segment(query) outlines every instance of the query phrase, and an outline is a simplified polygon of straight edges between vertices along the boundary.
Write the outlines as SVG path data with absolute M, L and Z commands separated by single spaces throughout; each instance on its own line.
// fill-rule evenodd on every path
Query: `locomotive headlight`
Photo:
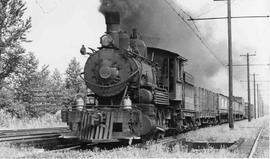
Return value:
M 100 42 L 102 46 L 107 47 L 111 45 L 112 43 L 113 45 L 113 40 L 111 36 L 107 34 L 103 35 L 100 39 Z

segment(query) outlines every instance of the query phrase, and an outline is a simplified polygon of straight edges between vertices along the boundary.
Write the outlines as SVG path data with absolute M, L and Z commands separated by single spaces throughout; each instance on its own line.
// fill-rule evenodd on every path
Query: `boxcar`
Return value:
M 202 124 L 215 124 L 219 121 L 217 120 L 218 118 L 218 98 L 217 94 L 206 89 L 198 87 L 196 87 L 195 90 L 195 99 L 194 97 L 195 103 L 195 108 L 198 113 L 199 111 L 199 117 Z
M 245 109 L 244 113 L 245 112 L 244 114 L 244 118 L 247 119 L 248 119 L 248 103 L 245 103 L 245 107 L 244 105 Z M 250 112 L 251 116 L 252 119 L 254 117 L 253 104 L 250 104 L 251 108 Z
M 233 114 L 234 120 L 238 120 L 239 112 L 239 101 L 238 103 L 235 99 L 233 102 Z
M 243 119 L 244 114 L 245 112 L 244 103 L 244 99 L 241 97 L 236 97 L 234 98 L 237 103 L 237 110 L 235 118 L 237 120 Z
M 228 97 L 222 94 L 218 94 L 218 106 L 219 120 L 222 124 L 223 123 L 228 121 L 228 109 L 229 101 Z
M 192 75 L 186 72 L 184 74 L 185 85 L 184 94 L 185 96 L 184 101 L 185 109 L 195 111 L 194 100 L 194 95 L 195 91 L 194 84 L 194 80 Z

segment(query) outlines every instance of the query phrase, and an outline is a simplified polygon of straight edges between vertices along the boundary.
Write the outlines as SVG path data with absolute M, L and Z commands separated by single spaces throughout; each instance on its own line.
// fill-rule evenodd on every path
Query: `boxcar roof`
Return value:
M 224 97 L 228 98 L 226 95 L 219 93 L 218 92 L 219 95 Z
M 146 48 L 149 50 L 147 51 L 151 51 L 158 52 L 164 54 L 176 56 L 176 58 L 180 59 L 181 61 L 185 61 L 186 63 L 187 59 L 181 56 L 177 53 L 166 50 L 160 48 L 150 47 Z

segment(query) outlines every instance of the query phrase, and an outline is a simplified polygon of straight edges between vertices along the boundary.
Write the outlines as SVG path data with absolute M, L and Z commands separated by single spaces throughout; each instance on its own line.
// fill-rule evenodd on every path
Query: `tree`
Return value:
M 50 71 L 48 70 L 49 66 L 47 65 L 43 65 L 41 69 L 41 71 L 37 71 L 37 75 L 35 80 L 34 82 L 36 86 L 36 88 L 39 88 L 37 89 L 44 91 L 42 92 L 46 92 L 50 91 L 51 87 L 50 88 L 51 83 L 50 78 Z
M 63 81 L 62 76 L 58 69 L 55 69 L 51 76 L 52 83 L 53 85 L 53 89 L 58 90 L 62 89 L 63 85 Z
M 19 66 L 22 59 L 22 54 L 26 52 L 25 51 L 21 45 L 22 42 L 28 42 L 26 38 L 26 34 L 29 30 L 31 27 L 31 18 L 24 19 L 23 15 L 24 15 L 26 8 L 25 3 L 20 0 L 0 0 L 0 82 L 1 88 L 3 80 L 16 70 L 17 67 Z
M 19 102 L 23 101 L 24 102 L 30 102 L 33 95 L 33 93 L 34 92 L 30 91 L 37 87 L 36 85 L 37 85 L 35 81 L 36 81 L 40 80 L 38 79 L 37 70 L 39 62 L 33 53 L 28 53 L 21 58 L 20 66 L 15 70 L 8 79 L 9 82 L 11 86 L 15 91 L 15 100 L 19 101 Z
M 15 72 L 11 73 L 11 75 L 5 79 L 5 83 L 4 87 L 0 89 L 0 100 L 1 104 L 0 108 L 12 114 L 12 116 L 21 117 L 25 116 L 29 112 L 25 112 L 31 108 L 28 107 L 30 107 L 29 103 L 32 101 L 33 97 L 33 92 L 31 92 L 32 88 L 34 88 L 33 81 L 36 77 L 36 71 L 38 67 L 38 61 L 34 55 L 33 53 L 28 53 L 23 56 L 20 63 L 19 67 L 16 68 Z
M 64 93 L 64 86 L 61 73 L 60 73 L 58 69 L 55 69 L 50 78 L 51 82 L 51 98 L 53 99 L 52 103 L 59 106 L 62 105 L 63 101 Z
M 63 104 L 66 105 L 74 105 L 75 103 L 74 98 L 77 93 L 86 93 L 86 87 L 83 80 L 80 78 L 80 74 L 82 71 L 82 69 L 79 62 L 75 59 L 77 58 L 73 58 L 68 65 L 68 67 L 65 72 L 66 77 L 65 80 L 65 90 L 63 93 L 65 99 Z
M 82 71 L 82 69 L 79 62 L 78 62 L 76 58 L 73 58 L 68 65 L 68 67 L 65 73 L 66 73 L 65 86 L 68 89 L 72 89 L 76 91 L 78 93 L 82 87 L 83 83 L 82 79 L 80 78 L 80 74 Z

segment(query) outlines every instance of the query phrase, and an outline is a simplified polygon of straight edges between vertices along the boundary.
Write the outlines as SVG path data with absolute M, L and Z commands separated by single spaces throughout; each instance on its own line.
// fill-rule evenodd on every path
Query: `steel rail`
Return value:
M 257 148 L 258 142 L 259 139 L 264 128 L 262 127 L 259 132 L 254 143 L 253 142 L 252 148 L 248 156 L 248 158 L 252 158 L 252 157 L 254 154 Z
M 52 128 L 40 128 L 26 129 L 14 129 L 0 130 L 0 134 L 3 133 L 11 133 L 15 132 L 14 133 L 20 132 L 24 132 L 39 131 L 52 131 L 57 130 L 68 129 L 68 127 L 54 127 Z

